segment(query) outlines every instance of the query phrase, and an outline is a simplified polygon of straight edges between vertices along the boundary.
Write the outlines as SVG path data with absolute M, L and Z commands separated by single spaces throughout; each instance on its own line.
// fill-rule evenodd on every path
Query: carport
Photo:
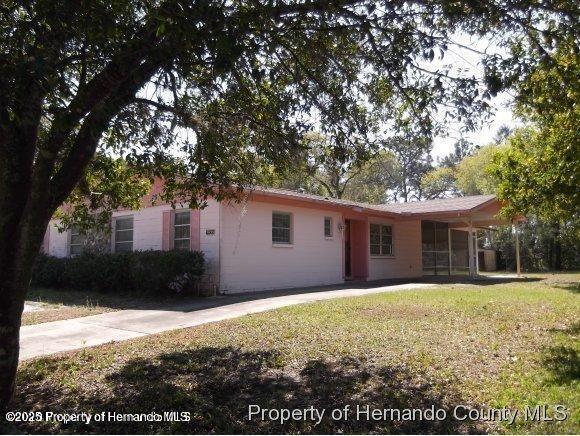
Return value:
M 521 273 L 520 263 L 518 222 L 524 219 L 520 217 L 512 221 L 501 218 L 498 214 L 502 206 L 501 202 L 493 195 L 475 196 L 417 202 L 392 204 L 385 207 L 386 210 L 402 214 L 410 219 L 421 219 L 423 275 L 467 275 L 474 277 L 479 274 L 480 269 L 478 252 L 477 231 L 491 229 L 501 226 L 512 226 L 516 241 L 516 263 L 518 277 Z

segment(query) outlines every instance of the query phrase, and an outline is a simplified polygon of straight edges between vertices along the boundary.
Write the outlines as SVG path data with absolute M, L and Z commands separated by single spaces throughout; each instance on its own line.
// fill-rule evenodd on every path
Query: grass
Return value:
M 171 433 L 361 433 L 481 433 L 580 433 L 580 402 L 579 363 L 580 298 L 574 289 L 580 277 L 577 273 L 535 281 L 494 284 L 441 285 L 433 289 L 380 294 L 301 305 L 197 327 L 26 362 L 19 369 L 15 410 L 142 413 L 170 411 L 191 412 L 190 422 L 94 422 L 89 425 L 74 423 L 29 422 L 18 427 L 24 432 Z M 519 409 L 547 404 L 567 406 L 568 419 L 560 422 L 523 421 L 520 416 L 511 427 L 504 422 L 460 421 L 449 418 L 443 421 L 331 420 L 328 415 L 332 409 L 349 405 L 369 405 L 373 408 L 440 408 L 451 410 L 458 405 Z M 248 404 L 257 404 L 264 408 L 302 408 L 311 406 L 328 411 L 319 426 L 308 420 L 285 423 L 247 419 Z

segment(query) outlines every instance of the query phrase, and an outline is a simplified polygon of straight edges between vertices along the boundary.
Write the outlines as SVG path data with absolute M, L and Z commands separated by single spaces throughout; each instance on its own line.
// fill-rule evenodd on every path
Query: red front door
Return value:
M 351 255 L 351 239 L 350 224 L 351 224 L 350 220 L 345 220 L 344 238 L 345 244 L 344 254 L 345 268 L 345 279 L 352 279 Z

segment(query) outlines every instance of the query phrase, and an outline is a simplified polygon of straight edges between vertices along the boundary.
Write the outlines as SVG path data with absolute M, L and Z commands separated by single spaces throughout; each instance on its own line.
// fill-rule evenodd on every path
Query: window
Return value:
M 272 242 L 275 244 L 291 244 L 291 213 L 273 212 L 272 217 Z
M 392 226 L 388 225 L 376 224 L 370 224 L 370 251 L 371 255 L 393 255 L 392 234 Z
M 86 235 L 80 231 L 79 226 L 73 225 L 70 229 L 70 255 L 78 255 L 82 253 L 86 239 Z
M 133 217 L 120 217 L 115 219 L 115 252 L 127 252 L 133 250 Z
M 176 212 L 174 215 L 174 249 L 183 250 L 190 250 L 190 211 L 188 210 L 186 211 Z
M 324 220 L 324 235 L 326 238 L 330 238 L 333 236 L 332 219 L 331 217 L 325 217 Z

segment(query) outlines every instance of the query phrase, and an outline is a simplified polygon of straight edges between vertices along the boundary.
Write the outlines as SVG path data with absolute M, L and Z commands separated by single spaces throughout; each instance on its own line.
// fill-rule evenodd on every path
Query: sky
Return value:
M 462 132 L 460 124 L 452 124 L 447 127 L 447 135 L 434 137 L 432 155 L 435 159 L 444 157 L 453 151 L 455 142 L 462 138 L 466 139 L 476 145 L 482 146 L 492 142 L 499 128 L 505 125 L 513 128 L 519 124 L 513 115 L 511 107 L 511 97 L 506 94 L 500 94 L 492 101 L 493 113 L 488 121 L 483 124 L 480 129 L 472 132 Z
M 501 93 L 492 100 L 488 102 L 492 108 L 492 112 L 488 120 L 482 123 L 476 131 L 465 132 L 461 123 L 446 123 L 444 135 L 436 136 L 433 141 L 432 157 L 437 161 L 450 153 L 454 150 L 454 145 L 459 139 L 463 138 L 479 146 L 490 144 L 501 126 L 515 127 L 519 124 L 512 113 L 512 97 L 507 93 Z M 483 68 L 481 62 L 482 52 L 489 54 L 493 53 L 502 54 L 506 52 L 499 45 L 499 36 L 482 38 L 461 34 L 455 34 L 451 39 L 458 44 L 450 44 L 443 58 L 436 57 L 433 61 L 418 62 L 421 66 L 433 71 L 439 69 L 450 68 L 449 75 L 483 77 Z M 143 96 L 155 100 L 155 87 L 151 87 L 143 89 Z M 191 133 L 186 129 L 180 129 L 180 138 L 184 140 L 193 140 L 189 137 Z M 183 152 L 177 149 L 172 152 L 177 155 L 183 155 Z
M 432 155 L 435 159 L 443 157 L 453 151 L 454 144 L 458 139 L 463 138 L 477 145 L 486 145 L 492 141 L 498 129 L 505 125 L 513 128 L 519 124 L 512 113 L 512 97 L 507 93 L 501 93 L 489 102 L 492 108 L 492 113 L 488 121 L 482 124 L 476 131 L 468 132 L 462 131 L 461 124 L 457 123 L 447 125 L 447 131 L 445 136 L 438 136 L 434 138 Z M 472 74 L 477 77 L 483 77 L 483 68 L 481 62 L 481 54 L 477 52 L 504 54 L 505 50 L 498 45 L 501 35 L 483 38 L 471 37 L 464 34 L 458 34 L 451 38 L 458 45 L 450 45 L 443 59 L 437 59 L 429 65 L 431 69 L 446 66 L 450 66 L 452 70 L 462 74 Z

